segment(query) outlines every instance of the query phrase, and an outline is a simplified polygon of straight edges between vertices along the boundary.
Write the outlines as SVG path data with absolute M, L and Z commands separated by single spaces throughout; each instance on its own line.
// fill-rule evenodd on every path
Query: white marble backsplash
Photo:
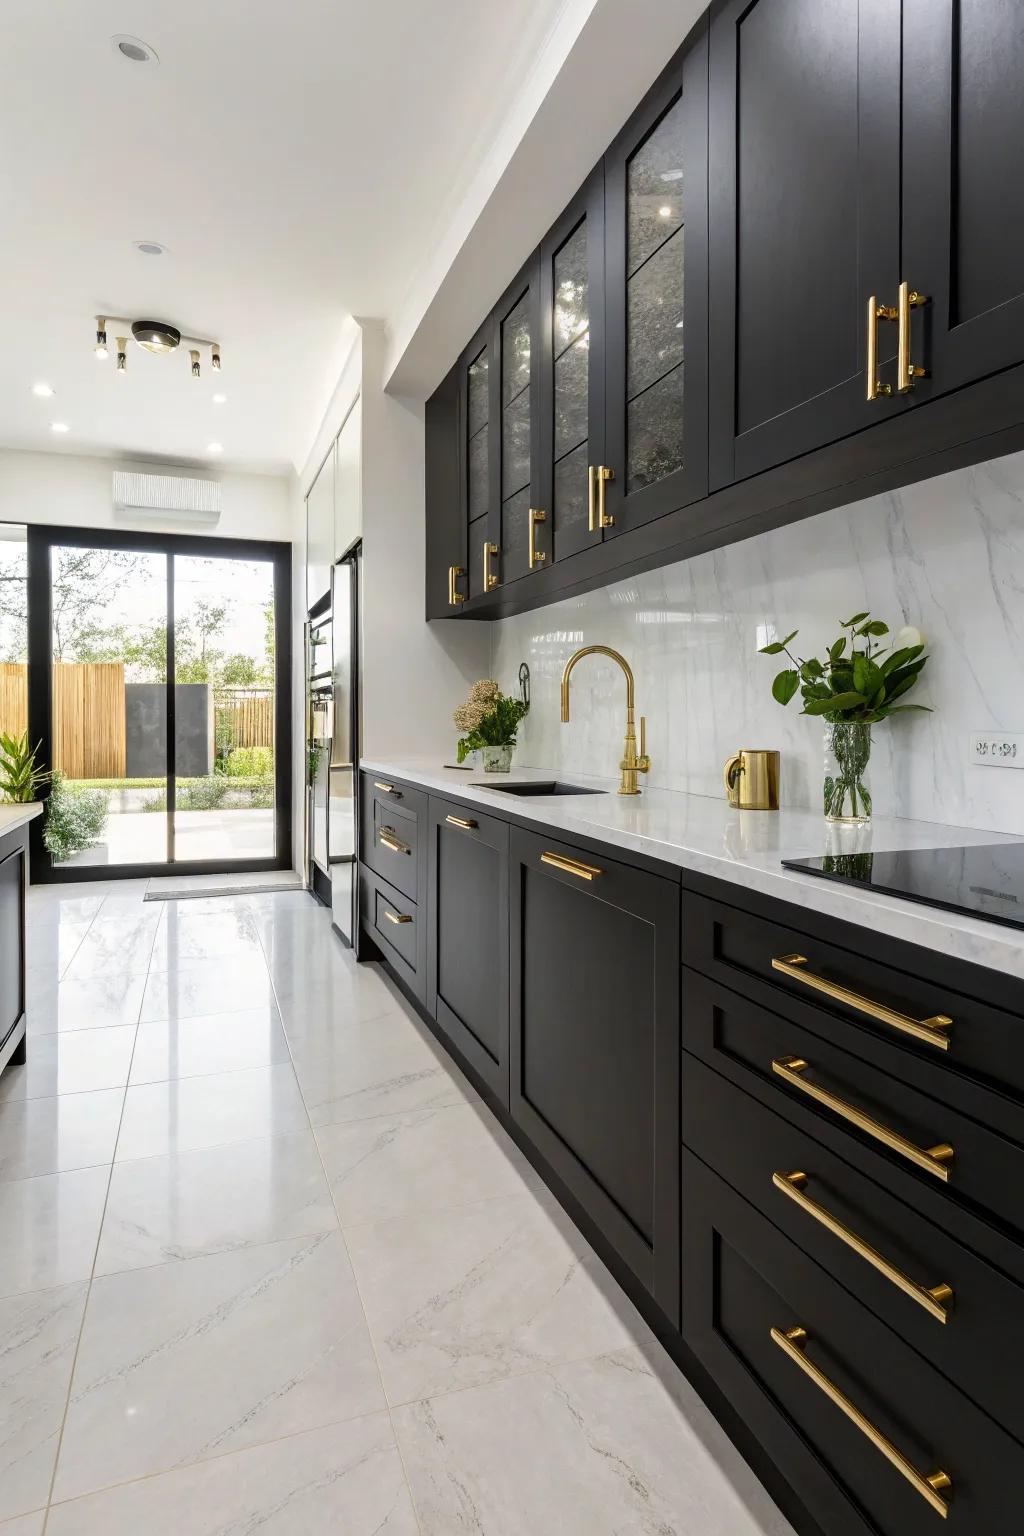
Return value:
M 507 692 L 515 692 L 520 661 L 530 664 L 533 707 L 520 732 L 516 763 L 569 773 L 612 773 L 620 753 L 626 693 L 621 671 L 605 658 L 587 658 L 572 674 L 572 722 L 559 724 L 559 683 L 565 660 L 580 645 L 602 642 L 623 652 L 636 674 L 637 712 L 647 715 L 652 786 L 720 795 L 722 763 L 738 747 L 781 749 L 783 803 L 812 809 L 821 802 L 822 723 L 799 714 L 799 698 L 783 710 L 769 692 L 779 659 L 758 655 L 758 646 L 799 627 L 798 652 L 815 655 L 838 634 L 837 621 L 865 608 L 894 627 L 912 623 L 924 632 L 932 658 L 911 700 L 932 706 L 934 713 L 899 715 L 876 727 L 872 777 L 876 812 L 1024 835 L 1024 772 L 1002 767 L 977 767 L 967 762 L 971 732 L 994 729 L 1024 733 L 1024 454 L 1016 454 L 881 495 L 492 626 L 492 673 Z

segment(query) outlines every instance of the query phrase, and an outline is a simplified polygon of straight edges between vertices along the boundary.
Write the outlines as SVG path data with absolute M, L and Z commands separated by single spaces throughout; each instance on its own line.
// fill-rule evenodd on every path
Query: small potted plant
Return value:
M 503 695 L 497 683 L 490 679 L 481 679 L 473 685 L 466 700 L 453 714 L 454 725 L 463 733 L 457 744 L 458 763 L 462 763 L 470 752 L 480 751 L 481 765 L 485 772 L 509 772 L 519 724 L 528 712 L 528 704 L 523 700 Z
M 920 631 L 906 626 L 888 643 L 883 639 L 890 634 L 889 627 L 862 611 L 839 625 L 848 634 L 841 634 L 822 657 L 800 658 L 788 649 L 798 630 L 760 649 L 766 655 L 786 654 L 793 666 L 777 673 L 772 686 L 773 697 L 785 707 L 799 691 L 803 701 L 803 714 L 824 717 L 825 729 L 824 811 L 827 821 L 858 825 L 870 821 L 873 803 L 867 777 L 872 745 L 871 726 L 898 712 L 926 710 L 928 706 L 900 702 L 918 680 L 927 660 Z
M 39 792 L 49 782 L 51 775 L 38 767 L 36 762 L 39 745 L 30 749 L 27 732 L 19 738 L 9 734 L 0 732 L 0 798 L 10 802 L 23 803 L 33 803 L 39 799 Z

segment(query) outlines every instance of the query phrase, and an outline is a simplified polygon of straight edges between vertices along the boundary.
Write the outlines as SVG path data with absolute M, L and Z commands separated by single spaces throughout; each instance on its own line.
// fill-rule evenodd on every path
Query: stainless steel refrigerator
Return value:
M 327 840 L 333 926 L 345 943 L 358 948 L 359 923 L 358 900 L 358 867 L 359 826 L 358 767 L 361 739 L 361 542 L 357 541 L 332 570 L 332 660 L 333 718 L 327 770 Z

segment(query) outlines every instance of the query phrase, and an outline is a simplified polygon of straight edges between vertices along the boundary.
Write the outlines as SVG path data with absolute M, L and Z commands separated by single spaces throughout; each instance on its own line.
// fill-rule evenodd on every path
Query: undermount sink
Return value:
M 594 788 L 577 786 L 559 781 L 534 781 L 506 784 L 489 783 L 480 787 L 521 796 L 575 796 L 593 794 L 602 794 L 607 792 Z

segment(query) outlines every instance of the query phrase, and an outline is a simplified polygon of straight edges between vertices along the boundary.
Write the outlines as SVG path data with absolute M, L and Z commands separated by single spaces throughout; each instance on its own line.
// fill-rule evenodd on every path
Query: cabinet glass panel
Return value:
M 489 441 L 488 434 L 489 412 L 489 351 L 485 346 L 467 369 L 468 418 L 467 471 L 468 520 L 472 520 L 486 515 L 489 510 Z
M 530 488 L 528 484 L 504 502 L 502 512 L 502 570 L 512 572 L 528 569 L 528 555 Z
M 531 340 L 530 330 L 529 293 L 525 293 L 502 325 L 502 406 L 507 405 L 529 385 Z
M 470 440 L 468 450 L 468 516 L 470 520 L 486 514 L 489 509 L 489 472 L 488 432 L 486 424 Z
M 503 501 L 530 483 L 530 389 L 528 384 L 503 410 L 502 425 L 502 495 Z
M 681 97 L 667 112 L 632 157 L 627 168 L 627 494 L 676 472 L 683 464 L 683 367 L 684 332 L 683 181 L 683 114 Z
M 469 366 L 468 373 L 468 429 L 470 439 L 487 425 L 489 417 L 489 402 L 488 385 L 489 363 L 488 350 L 486 346 Z
M 584 442 L 556 464 L 554 472 L 554 501 L 555 553 L 557 559 L 559 536 L 573 530 L 582 531 L 587 524 L 588 512 L 587 496 L 588 490 L 588 444 Z
M 590 354 L 587 227 L 585 219 L 554 255 L 552 278 L 553 304 L 552 327 L 553 349 L 554 504 L 555 546 L 557 551 L 558 533 L 583 525 L 587 516 Z

